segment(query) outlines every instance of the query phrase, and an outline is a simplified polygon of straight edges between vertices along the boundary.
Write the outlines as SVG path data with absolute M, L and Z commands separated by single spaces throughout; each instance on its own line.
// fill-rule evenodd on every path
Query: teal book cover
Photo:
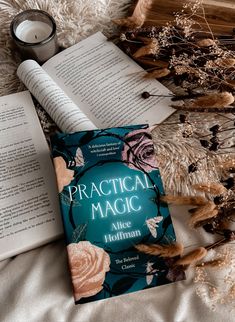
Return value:
M 175 241 L 175 234 L 167 205 L 160 202 L 160 197 L 164 192 L 160 173 L 156 163 L 153 143 L 148 125 L 137 125 L 99 130 L 85 131 L 69 134 L 57 134 L 51 139 L 53 157 L 57 180 L 68 253 L 68 260 L 70 268 L 74 292 L 75 304 L 84 303 L 108 298 L 169 283 L 186 278 L 183 271 L 176 272 L 167 258 L 141 253 L 134 246 L 145 243 L 169 244 Z

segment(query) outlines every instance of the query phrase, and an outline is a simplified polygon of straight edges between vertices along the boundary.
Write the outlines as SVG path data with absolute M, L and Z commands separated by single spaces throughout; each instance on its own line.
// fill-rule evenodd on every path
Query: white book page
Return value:
M 62 235 L 63 230 L 61 221 L 58 196 L 55 176 L 48 146 L 39 122 L 32 99 L 28 91 L 1 97 L 0 98 L 0 260 L 7 258 L 46 243 Z
M 175 111 L 169 106 L 171 103 L 170 98 L 164 97 L 152 97 L 148 99 L 142 99 L 141 94 L 145 91 L 154 94 L 169 95 L 169 90 L 156 80 L 148 80 L 143 78 L 145 71 L 111 42 L 107 41 L 106 36 L 99 32 L 56 55 L 43 65 L 44 70 L 49 74 L 60 87 L 83 111 L 93 123 L 100 128 L 135 124 L 148 123 L 151 125 L 161 122 Z
M 18 67 L 17 74 L 21 80 L 47 112 L 62 131 L 68 133 L 85 130 L 90 130 L 96 128 L 95 126 L 87 117 L 61 89 L 41 67 L 36 61 L 30 60 L 26 60 Z

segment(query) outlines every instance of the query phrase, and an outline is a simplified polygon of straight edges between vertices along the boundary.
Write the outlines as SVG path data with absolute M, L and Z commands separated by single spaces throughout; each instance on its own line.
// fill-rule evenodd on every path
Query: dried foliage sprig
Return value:
M 149 76 L 144 76 L 151 78 L 164 78 L 171 77 L 175 84 L 185 90 L 189 95 L 189 100 L 184 101 L 182 106 L 183 110 L 202 112 L 219 112 L 233 113 L 235 86 L 234 73 L 235 75 L 235 55 L 231 47 L 226 47 L 226 43 L 215 38 L 206 19 L 204 8 L 201 0 L 197 0 L 194 2 L 186 3 L 181 11 L 175 14 L 174 21 L 161 27 L 154 26 L 150 27 L 142 27 L 146 14 L 146 8 L 151 6 L 151 1 L 142 1 L 140 0 L 137 5 L 132 16 L 125 19 L 116 21 L 118 24 L 127 28 L 120 34 L 120 46 L 132 57 L 145 67 L 152 67 Z M 196 92 L 200 92 L 203 97 L 192 98 Z M 206 31 L 198 21 L 202 21 L 207 27 Z M 176 105 L 177 110 L 181 106 Z M 133 21 L 136 22 L 134 27 Z
M 229 243 L 235 240 L 235 231 L 230 229 L 228 224 L 232 221 L 235 214 L 235 184 L 228 188 L 225 183 L 217 182 L 206 183 L 202 182 L 193 186 L 196 191 L 201 193 L 205 193 L 205 197 L 201 196 L 176 196 L 168 195 L 160 197 L 160 202 L 165 202 L 180 205 L 194 205 L 195 207 L 189 211 L 190 215 L 189 224 L 190 227 L 196 229 L 202 226 L 206 232 L 212 234 L 217 234 L 223 237 L 215 242 L 206 246 L 197 248 L 182 256 L 184 248 L 182 244 L 176 243 L 167 245 L 149 244 L 148 245 L 142 244 L 134 246 L 140 251 L 150 255 L 173 258 L 172 267 L 179 267 L 186 269 L 191 265 L 202 265 L 199 262 L 206 256 L 209 250 L 214 249 L 224 244 Z M 229 165 L 230 170 L 231 163 L 225 162 L 225 165 Z M 216 266 L 217 262 L 207 264 Z

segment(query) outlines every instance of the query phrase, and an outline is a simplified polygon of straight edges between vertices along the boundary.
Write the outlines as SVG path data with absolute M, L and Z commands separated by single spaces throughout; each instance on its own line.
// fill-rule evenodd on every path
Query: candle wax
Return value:
M 25 20 L 21 23 L 20 23 L 16 29 L 15 33 L 18 38 L 23 41 L 29 43 L 35 43 L 40 42 L 46 39 L 50 35 L 52 31 L 52 27 L 45 23 L 46 22 Z

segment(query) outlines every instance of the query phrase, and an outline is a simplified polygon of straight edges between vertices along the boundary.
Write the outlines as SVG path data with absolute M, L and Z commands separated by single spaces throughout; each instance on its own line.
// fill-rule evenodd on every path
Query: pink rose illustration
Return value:
M 75 302 L 84 297 L 89 297 L 95 295 L 103 289 L 103 283 L 105 279 L 106 272 L 110 271 L 110 258 L 108 254 L 101 248 L 92 244 L 88 241 L 81 241 L 78 243 L 72 243 L 67 246 L 69 264 L 71 272 L 74 291 Z
M 127 134 L 124 138 L 125 141 L 122 153 L 122 160 L 127 162 L 129 168 L 141 170 L 139 168 L 143 169 L 144 171 L 149 172 L 156 168 L 156 161 L 154 152 L 154 148 L 151 135 L 148 129 L 138 129 L 140 130 L 135 130 Z
M 74 175 L 74 171 L 69 169 L 67 169 L 65 160 L 62 157 L 58 156 L 60 157 L 56 157 L 53 159 L 55 171 L 56 172 L 57 182 L 59 193 L 62 192 L 63 188 L 69 184 L 73 179 Z

